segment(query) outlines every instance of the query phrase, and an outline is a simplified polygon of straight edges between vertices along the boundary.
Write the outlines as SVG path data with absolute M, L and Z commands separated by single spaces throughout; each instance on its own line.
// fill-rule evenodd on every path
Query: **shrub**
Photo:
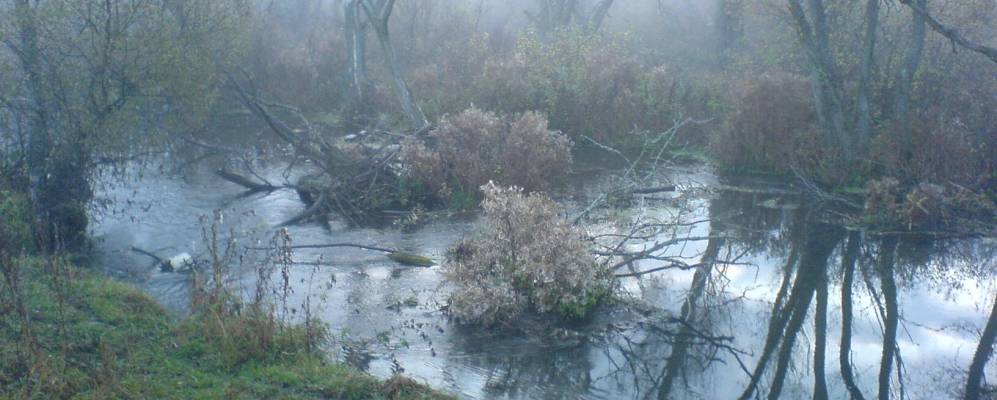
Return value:
M 6 251 L 11 256 L 17 256 L 23 254 L 30 254 L 34 251 L 33 235 L 31 221 L 30 208 L 27 200 L 24 196 L 11 191 L 0 191 L 0 252 Z
M 714 139 L 710 146 L 713 157 L 723 168 L 782 174 L 791 172 L 804 149 L 811 148 L 807 143 L 815 128 L 816 114 L 813 104 L 810 85 L 805 79 L 790 75 L 764 75 L 745 86 L 737 102 L 736 111 L 727 125 Z
M 954 182 L 971 187 L 981 187 L 983 182 L 994 169 L 992 154 L 985 139 L 975 138 L 959 122 L 941 123 L 929 123 L 923 119 L 916 118 L 906 127 L 898 123 L 890 126 L 876 137 L 873 144 L 873 158 L 882 166 L 884 174 L 900 178 L 909 184 Z
M 472 108 L 452 117 L 444 117 L 437 129 L 431 133 L 432 147 L 414 138 L 403 143 L 402 154 L 409 177 L 421 181 L 431 192 L 444 199 L 451 199 L 474 192 L 482 185 L 492 180 L 508 185 L 517 185 L 532 191 L 548 187 L 569 168 L 571 161 L 571 141 L 564 135 L 548 130 L 547 121 L 542 115 L 531 112 L 524 113 L 510 123 L 493 113 Z
M 559 208 L 552 200 L 538 193 L 525 194 L 522 188 L 503 188 L 490 183 L 482 187 L 485 195 L 483 225 L 474 237 L 460 241 L 449 250 L 443 266 L 445 278 L 458 287 L 450 298 L 449 313 L 463 322 L 490 325 L 505 322 L 526 311 L 563 316 L 567 318 L 583 318 L 610 293 L 613 281 L 608 269 L 598 263 L 590 253 L 585 232 L 559 217 Z

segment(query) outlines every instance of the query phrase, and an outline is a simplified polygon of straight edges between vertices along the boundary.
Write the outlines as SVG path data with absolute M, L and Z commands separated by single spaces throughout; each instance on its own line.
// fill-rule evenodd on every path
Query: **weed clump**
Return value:
M 526 194 L 522 188 L 504 188 L 491 183 L 482 187 L 484 194 L 484 224 L 474 237 L 460 241 L 448 251 L 443 267 L 445 278 L 458 287 L 450 298 L 449 313 L 462 322 L 489 325 L 504 323 L 525 312 L 532 312 L 555 315 L 571 319 L 583 318 L 611 292 L 613 281 L 610 272 L 590 254 L 585 232 L 560 217 L 558 205 L 544 195 L 535 193 Z
M 553 184 L 556 178 L 567 171 L 571 163 L 571 141 L 563 134 L 549 130 L 547 118 L 537 113 L 526 112 L 513 119 L 504 119 L 493 113 L 474 108 L 470 108 L 455 116 L 443 118 L 438 129 L 431 134 L 430 145 L 416 139 L 410 139 L 402 144 L 402 153 L 408 177 L 425 185 L 432 194 L 451 203 L 467 203 L 459 200 L 475 193 L 479 187 L 492 180 L 507 185 L 515 185 L 531 190 L 544 189 Z

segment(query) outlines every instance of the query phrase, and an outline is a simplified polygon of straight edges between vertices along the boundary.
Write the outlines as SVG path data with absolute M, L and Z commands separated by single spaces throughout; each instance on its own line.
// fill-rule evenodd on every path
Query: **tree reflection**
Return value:
M 708 244 L 700 262 L 700 266 L 696 269 L 688 295 L 682 305 L 680 317 L 681 324 L 675 341 L 663 372 L 663 377 L 658 390 L 658 399 L 667 399 L 672 390 L 675 380 L 684 369 L 690 345 L 694 336 L 693 327 L 699 311 L 699 305 L 711 274 L 725 240 L 719 233 L 723 231 L 719 221 L 713 220 L 711 226 Z

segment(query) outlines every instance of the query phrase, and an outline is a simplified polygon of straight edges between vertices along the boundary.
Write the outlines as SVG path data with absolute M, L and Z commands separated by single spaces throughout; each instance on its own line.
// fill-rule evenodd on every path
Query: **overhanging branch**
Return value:
M 900 2 L 908 7 L 914 12 L 922 16 L 935 31 L 947 38 L 955 44 L 967 49 L 981 54 L 985 56 L 995 63 L 997 63 L 997 49 L 970 41 L 961 35 L 956 29 L 945 26 L 925 9 L 909 0 L 900 0 Z

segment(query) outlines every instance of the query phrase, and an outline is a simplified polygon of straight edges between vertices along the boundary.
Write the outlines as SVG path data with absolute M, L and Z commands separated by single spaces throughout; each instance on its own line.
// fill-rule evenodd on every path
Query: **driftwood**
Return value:
M 313 244 L 289 246 L 288 249 L 315 249 L 345 247 L 356 248 L 387 253 L 388 258 L 398 263 L 403 265 L 423 267 L 430 267 L 437 264 L 432 259 L 422 256 L 393 249 L 359 244 L 347 243 L 332 243 L 330 244 Z M 251 250 L 273 250 L 269 247 L 250 247 Z

